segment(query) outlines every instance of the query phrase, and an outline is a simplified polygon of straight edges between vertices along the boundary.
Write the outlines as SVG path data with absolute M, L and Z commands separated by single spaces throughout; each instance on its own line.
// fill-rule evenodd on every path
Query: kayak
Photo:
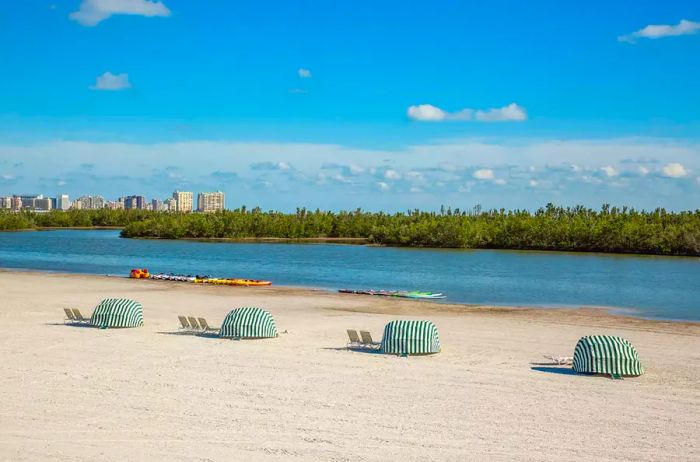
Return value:
M 249 279 L 232 278 L 210 278 L 206 279 L 199 279 L 194 282 L 198 282 L 218 285 L 241 286 L 267 286 L 273 284 L 269 281 Z
M 442 299 L 447 298 L 442 293 L 420 292 L 415 291 L 399 295 L 407 298 L 424 299 Z
M 337 292 L 342 293 L 369 295 L 416 299 L 444 299 L 447 297 L 441 293 L 414 291 L 402 291 L 380 290 L 375 290 L 371 289 L 367 290 L 341 289 Z
M 160 280 L 195 283 L 203 283 L 219 285 L 238 286 L 268 286 L 273 284 L 269 281 L 241 278 L 213 278 L 207 275 L 198 275 L 194 276 L 190 275 L 181 275 L 158 273 L 160 274 L 150 274 L 145 270 L 132 270 L 130 274 L 130 278 L 146 278 L 156 280 Z

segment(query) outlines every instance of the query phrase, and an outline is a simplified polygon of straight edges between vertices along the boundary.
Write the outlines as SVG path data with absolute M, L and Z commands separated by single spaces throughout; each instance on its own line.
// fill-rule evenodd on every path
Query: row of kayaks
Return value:
M 152 274 L 146 269 L 132 269 L 129 278 L 183 282 L 207 284 L 234 286 L 268 286 L 273 284 L 269 281 L 240 278 L 215 278 L 209 275 L 177 275 L 172 273 L 168 274 L 162 273 L 156 274 Z
M 441 293 L 417 291 L 405 291 L 383 290 L 363 290 L 341 289 L 337 292 L 348 294 L 371 295 L 378 296 L 393 297 L 415 299 L 444 299 L 447 297 Z

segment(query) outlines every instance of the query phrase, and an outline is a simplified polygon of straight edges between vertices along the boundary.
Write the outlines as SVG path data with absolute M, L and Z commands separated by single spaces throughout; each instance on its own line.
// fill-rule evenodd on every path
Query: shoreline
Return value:
M 137 284 L 184 290 L 221 291 L 226 295 L 237 295 L 242 292 L 246 295 L 272 295 L 276 296 L 295 295 L 316 297 L 321 296 L 341 300 L 355 301 L 361 304 L 359 308 L 355 307 L 343 309 L 328 308 L 334 310 L 368 314 L 457 315 L 470 315 L 479 314 L 488 316 L 524 319 L 530 318 L 557 324 L 580 325 L 582 324 L 601 327 L 616 327 L 634 330 L 674 333 L 682 335 L 700 335 L 700 321 L 646 318 L 618 312 L 631 309 L 623 307 L 579 306 L 496 305 L 408 299 L 339 293 L 333 289 L 318 287 L 274 284 L 270 286 L 250 287 L 233 287 L 172 281 L 132 279 L 127 276 L 103 274 L 73 273 L 47 270 L 8 268 L 0 267 L 0 274 L 8 274 L 12 275 L 31 274 L 70 279 L 87 278 L 91 279 L 124 280 Z
M 267 237 L 211 238 L 193 238 L 189 237 L 177 238 L 167 238 L 146 236 L 120 237 L 124 239 L 203 242 L 220 243 L 311 243 L 367 246 L 371 247 L 382 247 L 400 249 L 446 251 L 493 251 L 516 252 L 536 252 L 553 254 L 599 255 L 617 257 L 625 256 L 630 257 L 674 258 L 685 258 L 700 259 L 700 254 L 647 253 L 634 251 L 620 252 L 609 252 L 597 250 L 557 249 L 527 248 L 475 247 L 449 247 L 409 246 L 393 245 L 371 242 L 367 237 L 318 237 L 296 238 Z M 42 227 L 19 229 L 0 230 L 0 233 L 7 232 L 51 231 L 62 230 L 80 230 L 84 231 L 97 230 L 123 230 L 125 226 L 103 226 L 81 227 L 68 226 L 66 227 Z
M 699 324 L 639 320 L 610 314 L 598 309 L 541 309 L 454 305 L 338 294 L 303 287 L 228 287 L 91 275 L 6 270 L 0 273 L 0 353 L 5 359 L 0 377 L 1 459 L 51 461 L 59 454 L 65 459 L 87 461 L 118 456 L 120 460 L 186 460 L 225 460 L 235 454 L 246 460 L 494 460 L 606 460 L 617 454 L 632 460 L 697 460 L 697 413 L 700 358 L 697 353 Z M 620 380 L 574 373 L 572 366 L 557 366 L 547 356 L 571 356 L 579 339 L 587 335 L 618 335 L 630 341 L 639 353 L 645 374 Z M 382 339 L 387 323 L 397 319 L 431 320 L 439 331 L 440 354 L 403 357 L 348 349 L 347 328 L 368 331 L 375 341 Z M 255 305 L 271 313 L 280 336 L 271 339 L 236 341 L 179 330 L 178 316 L 203 317 L 212 326 L 219 326 L 233 308 Z M 114 297 L 136 300 L 143 305 L 144 326 L 128 329 L 92 329 L 63 324 L 63 308 L 75 308 L 87 317 L 101 300 Z

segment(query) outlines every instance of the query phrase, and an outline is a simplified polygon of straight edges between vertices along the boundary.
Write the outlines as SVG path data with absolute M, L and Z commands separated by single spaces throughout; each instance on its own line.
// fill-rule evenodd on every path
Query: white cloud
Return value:
M 390 188 L 389 184 L 388 184 L 385 182 L 376 182 L 376 184 L 382 192 L 383 191 L 388 191 Z
M 10 174 L 3 174 L 2 177 L 2 179 L 7 180 L 11 180 L 15 179 L 15 176 Z
M 649 25 L 641 29 L 630 34 L 617 37 L 620 42 L 635 43 L 637 39 L 643 38 L 650 39 L 656 39 L 666 37 L 689 35 L 697 33 L 700 29 L 700 23 L 683 19 L 676 25 Z
M 527 119 L 527 115 L 524 109 L 515 103 L 512 103 L 501 108 L 484 110 L 486 111 L 478 110 L 475 113 L 475 120 L 479 121 L 488 122 L 513 121 L 523 121 Z
M 453 112 L 449 112 L 430 104 L 413 105 L 408 108 L 407 113 L 408 117 L 413 120 L 420 121 L 436 122 L 443 121 L 472 121 L 489 122 L 522 121 L 527 120 L 527 115 L 523 107 L 513 103 L 501 108 L 494 108 L 483 110 L 477 110 L 468 108 Z
M 618 170 L 613 167 L 609 165 L 601 168 L 600 170 L 604 172 L 605 173 L 607 177 L 615 177 L 619 175 L 619 174 Z
M 128 143 L 56 141 L 32 144 L 0 144 L 0 184 L 15 183 L 13 191 L 35 191 L 49 195 L 63 192 L 78 196 L 92 190 L 113 198 L 133 190 L 163 198 L 180 184 L 165 172 L 154 178 L 151 169 L 175 166 L 185 173 L 193 191 L 223 189 L 234 198 L 233 203 L 292 210 L 299 204 L 315 207 L 346 208 L 363 207 L 392 210 L 443 201 L 457 203 L 462 193 L 469 190 L 468 204 L 481 202 L 484 206 L 533 207 L 550 201 L 566 205 L 583 203 L 594 207 L 604 202 L 651 208 L 662 206 L 672 209 L 696 208 L 700 200 L 700 187 L 695 182 L 700 173 L 700 141 L 650 138 L 622 138 L 583 140 L 549 140 L 538 138 L 466 138 L 387 148 L 367 148 L 350 145 L 290 142 L 240 142 L 224 140 L 140 143 Z M 664 179 L 662 167 L 678 162 L 688 172 L 684 179 Z M 226 179 L 212 176 L 212 172 L 237 170 L 239 178 L 235 189 Z M 610 179 L 600 168 L 611 165 L 620 175 Z M 402 177 L 398 180 L 384 178 L 389 168 Z M 636 173 L 640 164 L 651 170 L 645 177 Z M 10 159 L 21 159 L 24 165 L 12 168 Z M 617 179 L 627 187 L 611 189 Z M 89 172 L 80 166 L 84 163 L 95 164 Z M 2 180 L 1 174 L 12 174 L 16 179 Z M 271 189 L 263 189 L 263 180 L 272 183 Z M 421 194 L 409 193 L 412 187 L 422 189 Z M 506 186 L 498 186 L 496 179 L 507 180 Z M 651 161 L 624 163 L 631 158 Z M 65 180 L 68 185 L 57 187 L 58 180 Z M 682 181 L 693 188 L 679 188 Z M 424 194 L 427 202 L 415 201 Z M 580 169 L 574 173 L 570 165 L 577 165 Z M 530 186 L 529 180 L 538 181 L 536 187 Z M 198 162 L 192 162 L 194 152 Z
M 494 180 L 494 183 L 498 185 L 505 185 L 507 183 L 505 179 L 499 178 Z
M 401 178 L 401 175 L 396 171 L 391 169 L 384 171 L 384 178 L 391 180 L 397 180 Z
M 674 178 L 680 178 L 688 175 L 688 171 L 682 164 L 678 163 L 669 163 L 662 168 L 662 172 L 664 176 Z
M 475 171 L 474 170 L 473 177 L 480 180 L 492 180 L 495 178 L 493 170 L 489 169 L 480 169 Z
M 311 78 L 312 76 L 311 71 L 307 69 L 303 68 L 299 68 L 297 72 L 298 76 L 301 78 Z
M 408 108 L 407 114 L 410 119 L 421 121 L 439 121 L 446 120 L 448 114 L 438 107 L 428 104 L 422 104 L 420 105 L 413 105 Z
M 131 85 L 128 78 L 128 74 L 124 73 L 117 74 L 115 75 L 110 72 L 106 72 L 96 78 L 96 83 L 88 88 L 95 90 L 99 90 L 116 91 L 131 88 Z
M 531 187 L 536 187 L 538 185 L 538 181 L 533 179 L 531 179 L 530 181 L 529 179 L 528 185 Z
M 644 166 L 638 166 L 638 171 L 640 175 L 645 176 L 650 173 L 650 169 Z
M 164 17 L 170 16 L 171 12 L 161 1 L 141 0 L 83 0 L 78 11 L 70 13 L 69 18 L 79 23 L 84 26 L 94 26 L 114 15 L 135 15 L 149 17 L 153 17 L 157 16 Z
M 275 162 L 266 161 L 264 162 L 260 162 L 254 163 L 250 165 L 251 170 L 264 171 L 289 171 L 293 169 L 292 165 L 287 162 L 283 161 Z

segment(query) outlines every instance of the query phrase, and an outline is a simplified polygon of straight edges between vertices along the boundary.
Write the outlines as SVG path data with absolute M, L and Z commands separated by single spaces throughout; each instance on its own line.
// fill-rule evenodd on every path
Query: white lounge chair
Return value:
M 79 309 L 74 308 L 73 311 L 75 319 L 76 322 L 85 324 L 90 322 L 90 318 L 84 318 L 79 310 Z
M 190 316 L 187 318 L 193 330 L 197 331 L 201 330 L 201 329 L 196 318 Z
M 203 318 L 199 317 L 198 319 L 200 327 L 202 328 L 203 332 L 217 332 L 221 329 L 209 326 L 205 318 Z
M 367 331 L 360 331 L 360 335 L 362 340 L 362 343 L 365 348 L 374 349 L 379 349 L 382 343 L 373 341 L 371 334 Z
M 550 360 L 554 363 L 558 365 L 569 365 L 573 364 L 573 357 L 560 356 L 548 355 L 543 355 L 545 358 Z
M 65 322 L 69 323 L 72 323 L 77 321 L 71 309 L 67 308 L 64 308 L 64 311 L 66 316 L 64 319 L 64 324 Z
M 347 345 L 347 348 L 360 348 L 362 347 L 362 343 L 357 333 L 357 331 L 348 329 L 347 332 L 350 341 Z
M 178 318 L 180 322 L 181 325 L 179 329 L 182 330 L 191 330 L 191 327 L 186 317 L 184 316 L 179 315 Z

